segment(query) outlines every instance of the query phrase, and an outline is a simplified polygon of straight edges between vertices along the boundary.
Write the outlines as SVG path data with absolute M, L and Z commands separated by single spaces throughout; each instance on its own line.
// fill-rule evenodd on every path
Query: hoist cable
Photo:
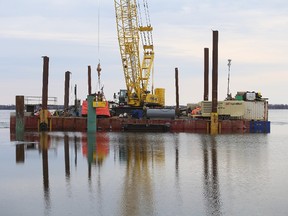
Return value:
M 98 55 L 98 63 L 100 63 L 100 0 L 98 0 L 98 39 L 97 43 Z

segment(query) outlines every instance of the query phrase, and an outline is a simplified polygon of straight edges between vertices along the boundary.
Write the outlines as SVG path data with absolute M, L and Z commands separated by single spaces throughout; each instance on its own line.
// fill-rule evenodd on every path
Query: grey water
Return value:
M 129 216 L 146 215 L 172 216 L 179 215 L 254 215 L 288 215 L 288 110 L 270 110 L 271 134 L 234 134 L 213 136 L 200 134 L 184 133 L 104 133 L 91 134 L 68 132 L 26 133 L 21 141 L 15 141 L 15 136 L 10 134 L 9 125 L 9 111 L 2 111 L 0 113 L 0 215 L 6 216 L 19 215 L 23 216 L 40 215 L 46 216 L 111 215 Z

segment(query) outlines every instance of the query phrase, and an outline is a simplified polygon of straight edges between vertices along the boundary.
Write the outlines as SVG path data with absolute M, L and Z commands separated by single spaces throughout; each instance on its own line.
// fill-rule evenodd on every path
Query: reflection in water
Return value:
M 77 136 L 74 136 L 74 153 L 75 157 L 74 161 L 75 163 L 75 167 L 77 167 L 77 145 L 78 147 L 77 142 Z
M 98 168 L 97 185 L 97 196 L 100 200 L 98 209 L 98 213 L 103 211 L 102 210 L 102 195 L 101 174 L 101 167 L 103 164 L 104 160 L 108 157 L 109 153 L 109 138 L 106 132 L 98 132 L 96 133 L 84 133 L 82 137 L 82 151 L 83 155 L 87 157 L 88 167 L 88 180 L 89 192 L 91 196 L 91 200 L 95 200 L 92 182 L 92 168 L 93 166 L 97 168 Z
M 49 174 L 48 155 L 48 150 L 49 146 L 48 139 L 48 133 L 46 132 L 41 132 L 40 135 L 40 143 L 39 147 L 42 151 L 42 160 L 43 178 L 43 187 L 44 191 L 45 209 L 48 213 L 49 212 L 51 208 L 50 192 L 49 185 Z M 45 215 L 48 214 L 47 212 Z
M 25 148 L 24 144 L 17 144 L 16 147 L 16 163 L 24 163 L 25 161 Z
M 179 178 L 179 136 L 177 135 L 174 136 L 175 138 L 174 137 L 175 141 L 175 170 L 177 182 L 178 182 Z
M 250 211 L 255 211 L 252 207 L 258 198 L 268 190 L 265 198 L 269 198 L 269 193 L 274 193 L 267 187 L 271 181 L 268 171 L 270 157 L 267 150 L 268 143 L 267 136 L 258 135 L 242 136 L 216 136 L 188 134 L 115 133 L 105 133 L 99 132 L 95 134 L 60 132 L 56 133 L 52 132 L 48 133 L 25 133 L 24 141 L 11 150 L 16 157 L 17 172 L 25 163 L 25 172 L 15 173 L 22 178 L 20 182 L 16 178 L 17 184 L 11 184 L 10 191 L 1 190 L 2 196 L 9 200 L 18 200 L 14 202 L 21 208 L 32 202 L 32 198 L 38 198 L 34 205 L 38 215 L 69 215 L 128 215 L 206 215 L 235 215 L 243 205 Z M 14 172 L 8 171 L 3 177 L 9 179 L 15 177 Z M 22 191 L 27 200 L 23 200 L 21 194 L 13 194 L 13 191 Z M 3 215 L 14 215 L 4 213 L 10 213 L 11 209 L 7 206 Z M 34 215 L 30 212 L 26 211 L 23 215 Z M 111 146 L 112 155 L 108 155 Z M 14 173 L 11 178 L 8 173 Z M 3 181 L 4 185 L 10 185 Z
M 69 138 L 67 134 L 65 134 L 64 139 L 64 150 L 65 166 L 65 175 L 67 180 L 71 179 L 70 178 L 70 164 L 69 149 Z
M 24 152 L 25 148 L 24 144 L 17 144 L 16 147 L 16 163 L 24 163 L 25 161 L 25 154 Z M 24 131 L 23 131 L 16 130 L 16 137 L 15 135 L 16 141 L 24 141 Z
M 51 135 L 50 133 L 46 132 L 39 133 L 29 134 L 22 135 L 24 134 L 18 134 L 15 138 L 19 141 L 23 141 L 23 143 L 16 145 L 16 163 L 25 163 L 25 150 L 34 150 L 38 148 L 40 154 L 41 152 L 42 160 L 42 166 L 43 188 L 43 192 L 45 207 L 45 215 L 49 215 L 51 211 L 51 197 L 49 178 L 49 162 L 48 152 L 54 140 L 56 145 L 64 142 L 64 155 L 65 171 L 65 175 L 68 187 L 67 190 L 70 189 L 70 163 L 69 140 L 69 134 L 64 134 L 64 137 L 60 136 L 57 136 L 57 133 Z M 79 137 L 74 136 L 75 160 L 75 168 L 77 164 L 77 153 Z M 39 140 L 39 145 L 36 144 L 35 140 Z M 57 146 L 55 149 L 57 153 Z
M 96 166 L 100 168 L 103 164 L 104 161 L 107 157 L 109 153 L 109 138 L 107 134 L 107 133 L 102 132 L 99 132 L 95 133 L 83 133 L 82 136 L 82 151 L 83 155 L 87 157 L 88 165 L 88 179 L 91 180 L 92 168 L 93 165 L 98 165 Z
M 220 194 L 218 178 L 218 167 L 217 148 L 217 144 L 214 136 L 210 136 L 206 135 L 208 136 L 202 136 L 203 159 L 203 167 L 204 181 L 203 179 L 204 187 L 204 194 L 207 213 L 207 215 L 222 215 L 221 211 Z M 211 160 L 211 164 L 209 163 L 209 159 Z
M 96 148 L 95 148 L 97 144 L 96 141 L 96 137 L 95 133 L 88 133 L 87 136 L 87 147 L 88 145 L 87 152 L 88 168 L 88 178 L 90 182 L 91 180 L 91 169 L 93 161 L 93 156 Z M 84 144 L 83 145 L 84 147 Z
M 152 177 L 152 172 L 154 167 L 154 163 L 162 163 L 164 160 L 164 155 L 163 140 L 155 140 L 149 142 L 148 139 L 152 135 L 139 133 L 137 137 L 135 134 L 125 134 L 119 141 L 120 144 L 119 149 L 119 157 L 120 161 L 126 162 L 126 174 L 124 178 L 123 193 L 122 202 L 122 215 L 144 215 L 154 215 L 154 205 Z

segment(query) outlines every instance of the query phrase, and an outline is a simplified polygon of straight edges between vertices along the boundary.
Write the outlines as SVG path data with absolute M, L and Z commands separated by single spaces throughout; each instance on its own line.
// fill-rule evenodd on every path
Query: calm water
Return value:
M 1 216 L 20 216 L 42 215 L 46 216 L 113 215 L 121 216 L 154 215 L 172 216 L 179 215 L 260 215 L 288 215 L 288 110 L 270 110 L 271 134 L 221 135 L 216 136 L 182 133 L 177 134 L 163 133 L 97 133 L 97 137 L 83 133 L 68 133 L 56 132 L 43 134 L 33 133 L 25 134 L 24 141 L 14 141 L 9 132 L 9 111 L 0 111 L 0 208 Z

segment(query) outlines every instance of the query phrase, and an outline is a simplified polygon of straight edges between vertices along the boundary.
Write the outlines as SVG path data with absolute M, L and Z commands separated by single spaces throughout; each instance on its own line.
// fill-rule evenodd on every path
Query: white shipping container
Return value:
M 244 119 L 251 120 L 256 120 L 267 121 L 268 119 L 268 102 L 266 101 L 245 101 L 245 110 Z
M 234 100 L 232 101 L 218 101 L 218 106 L 217 108 L 219 117 L 222 116 L 229 116 L 234 119 L 258 120 L 263 121 L 268 121 L 268 101 L 238 101 Z M 202 101 L 201 105 L 202 111 L 202 117 L 210 117 L 212 109 L 212 102 L 210 101 Z
M 241 101 L 231 100 L 229 101 L 218 101 L 217 111 L 219 116 L 229 116 L 234 119 L 242 119 L 244 115 L 245 110 L 244 101 Z M 212 109 L 212 102 L 210 101 L 204 101 L 201 103 L 202 111 L 202 116 L 205 117 L 210 117 Z
M 229 116 L 234 119 L 239 119 L 243 118 L 245 109 L 244 106 L 245 108 L 243 101 L 238 101 L 233 100 L 229 101 L 219 101 L 218 104 L 218 115 L 221 116 Z

